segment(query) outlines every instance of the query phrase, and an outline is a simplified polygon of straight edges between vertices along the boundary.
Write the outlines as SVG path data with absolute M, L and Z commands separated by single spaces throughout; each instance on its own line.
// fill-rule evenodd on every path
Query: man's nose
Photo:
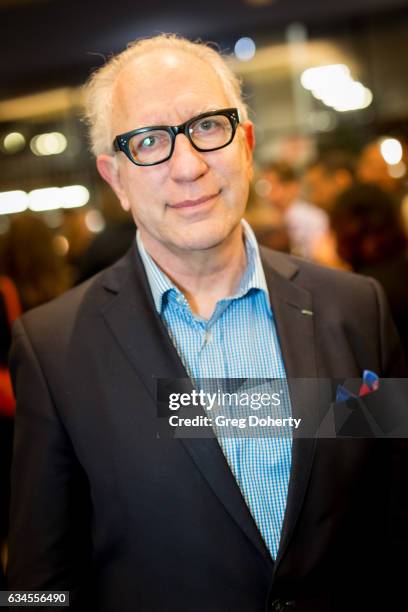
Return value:
M 171 177 L 177 181 L 191 181 L 195 180 L 207 172 L 208 166 L 204 157 L 203 154 L 196 150 L 188 139 L 184 134 L 178 134 L 176 138 L 173 153 L 170 162 L 170 169 Z

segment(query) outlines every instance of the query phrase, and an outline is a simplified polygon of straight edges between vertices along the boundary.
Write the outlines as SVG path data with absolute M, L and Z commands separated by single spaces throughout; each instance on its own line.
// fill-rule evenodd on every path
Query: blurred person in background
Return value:
M 11 327 L 13 322 L 21 313 L 21 306 L 16 287 L 10 278 L 0 275 L 0 416 L 11 417 L 14 412 L 15 403 L 12 391 L 11 382 L 8 375 L 7 364 L 8 353 L 11 345 Z
M 250 185 L 250 190 L 246 209 L 244 215 L 245 220 L 247 220 L 254 232 L 259 244 L 286 253 L 290 253 L 290 243 L 287 229 L 283 224 L 281 211 L 274 207 L 271 207 L 265 196 L 270 188 L 269 182 L 263 177 L 262 173 L 258 171 Z
M 68 268 L 63 258 L 57 254 L 54 245 L 54 236 L 52 231 L 40 217 L 29 214 L 23 214 L 13 218 L 6 236 L 2 256 L 1 266 L 4 273 L 13 280 L 17 288 L 22 306 L 24 311 L 31 309 L 53 299 L 67 290 L 72 284 Z
M 361 176 L 370 180 L 365 184 L 355 185 L 341 194 L 334 205 L 331 215 L 331 224 L 336 238 L 338 251 L 342 260 L 348 262 L 352 270 L 376 279 L 384 288 L 406 357 L 408 353 L 408 261 L 407 235 L 403 229 L 400 206 L 393 186 L 384 172 L 384 163 L 378 157 L 379 148 L 370 146 L 364 153 L 364 163 L 376 160 L 378 171 L 374 171 L 376 164 L 366 166 L 367 172 Z M 402 438 L 394 440 L 392 456 L 391 487 L 394 493 L 391 499 L 390 511 L 392 515 L 401 515 L 408 510 L 408 488 L 400 484 L 406 482 L 408 470 L 408 456 L 407 439 Z M 404 568 L 399 579 L 403 584 L 408 540 L 407 522 L 405 518 L 395 535 L 396 547 L 399 551 L 398 555 Z
M 353 157 L 350 153 L 340 150 L 333 150 L 324 154 L 308 166 L 303 176 L 303 191 L 307 200 L 322 209 L 329 215 L 339 194 L 349 187 L 354 183 L 355 171 L 355 162 Z M 327 232 L 316 240 L 313 246 L 311 257 L 314 261 L 322 265 L 343 269 L 348 269 L 349 265 L 339 257 L 336 248 L 335 238 L 329 228 Z
M 356 169 L 356 176 L 359 182 L 373 184 L 377 185 L 385 191 L 393 194 L 399 199 L 402 195 L 402 187 L 401 182 L 398 178 L 394 177 L 390 171 L 390 167 L 385 160 L 381 150 L 381 145 L 382 139 L 377 139 L 368 143 L 362 150 L 357 160 Z
M 60 234 L 68 241 L 68 250 L 66 254 L 66 261 L 71 270 L 72 283 L 77 284 L 80 272 L 79 271 L 80 263 L 87 249 L 95 236 L 89 228 L 87 222 L 87 216 L 89 212 L 89 207 L 82 207 L 80 208 L 67 209 L 63 211 L 63 221 L 60 230 Z
M 389 165 L 386 161 L 382 152 L 381 148 L 384 138 L 377 138 L 366 145 L 361 152 L 357 162 L 357 177 L 360 182 L 377 185 L 391 195 L 400 208 L 403 227 L 405 234 L 408 239 L 408 177 L 407 173 L 408 161 L 408 148 L 406 140 L 399 138 L 402 149 L 402 154 L 401 161 L 396 164 Z
M 8 370 L 8 354 L 10 346 L 10 331 L 12 323 L 19 314 L 53 299 L 65 291 L 70 287 L 70 277 L 64 261 L 54 250 L 54 234 L 41 218 L 30 214 L 24 214 L 13 217 L 8 231 L 3 240 L 0 266 L 1 270 L 0 283 L 0 405 L 0 493 L 3 499 L 0 511 L 0 548 L 5 545 L 8 526 L 9 480 L 13 431 L 14 401 Z
M 0 590 L 5 589 L 3 578 L 3 564 L 7 556 L 6 547 L 8 528 L 8 522 L 10 491 L 10 471 L 12 451 L 13 425 L 15 402 L 8 367 L 8 355 L 11 344 L 11 327 L 13 322 L 22 313 L 16 288 L 10 279 L 4 276 L 0 276 Z
M 290 253 L 307 258 L 312 257 L 316 241 L 328 232 L 328 215 L 324 210 L 300 198 L 300 181 L 295 171 L 286 161 L 271 163 L 264 171 L 263 177 L 269 184 L 269 190 L 265 190 L 265 197 L 275 211 L 280 213 L 282 226 L 286 229 L 289 239 Z
M 309 165 L 303 175 L 303 193 L 307 201 L 312 203 L 329 213 L 333 206 L 338 195 L 353 184 L 355 175 L 355 162 L 353 157 L 350 153 L 340 150 L 333 150 L 323 154 Z
M 119 208 L 110 190 L 103 186 L 101 196 L 101 217 L 105 225 L 100 232 L 93 234 L 91 240 L 76 261 L 77 278 L 75 282 L 79 283 L 84 281 L 116 261 L 126 253 L 135 237 L 135 224 L 131 216 L 120 207 Z
M 374 184 L 358 184 L 340 194 L 331 213 L 331 225 L 335 235 L 339 256 L 348 263 L 353 271 L 372 277 L 379 281 L 384 289 L 390 304 L 391 311 L 407 355 L 408 354 L 408 244 L 403 228 L 399 209 L 394 199 L 382 188 Z
M 377 185 L 392 196 L 401 209 L 401 217 L 405 234 L 408 239 L 408 187 L 407 178 L 408 150 L 407 143 L 400 139 L 402 147 L 402 158 L 398 165 L 402 164 L 402 169 L 405 165 L 405 172 L 400 170 L 395 175 L 396 165 L 388 165 L 380 148 L 385 138 L 378 138 L 368 143 L 362 150 L 357 161 L 357 177 L 360 182 Z

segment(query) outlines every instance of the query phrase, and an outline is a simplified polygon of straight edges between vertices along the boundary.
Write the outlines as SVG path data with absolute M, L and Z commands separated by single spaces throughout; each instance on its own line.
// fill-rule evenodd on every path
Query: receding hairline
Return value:
M 167 56 L 171 55 L 182 55 L 194 57 L 212 68 L 216 72 L 214 68 L 207 58 L 196 52 L 189 47 L 184 48 L 171 45 L 165 40 L 163 41 L 158 41 L 156 45 L 146 48 L 141 47 L 140 51 L 135 47 L 133 47 L 134 53 L 126 58 L 121 65 L 120 70 L 124 69 L 130 64 L 143 60 L 152 55 L 158 55 L 164 48 L 167 52 Z M 164 59 L 166 55 L 160 55 Z M 209 47 L 208 50 L 212 51 Z
M 222 90 L 227 98 L 230 98 L 222 79 L 212 63 L 205 58 L 198 55 L 189 49 L 175 48 L 168 46 L 165 43 L 154 48 L 148 49 L 145 51 L 141 50 L 140 54 L 129 57 L 125 63 L 119 68 L 115 76 L 115 79 L 112 85 L 112 92 L 114 92 L 120 79 L 126 71 L 134 71 L 138 64 L 147 62 L 151 56 L 159 56 L 159 60 L 164 67 L 166 65 L 166 61 L 172 56 L 181 56 L 193 58 L 200 62 L 207 70 L 215 76 Z M 177 70 L 180 68 L 179 62 L 172 64 L 167 61 L 167 68 Z M 165 48 L 169 52 L 165 55 L 160 54 L 161 48 Z

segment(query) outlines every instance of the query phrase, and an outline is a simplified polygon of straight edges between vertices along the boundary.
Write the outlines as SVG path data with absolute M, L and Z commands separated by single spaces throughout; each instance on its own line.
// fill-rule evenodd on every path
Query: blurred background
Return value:
M 0 0 L 0 334 L 1 492 L 6 491 L 14 404 L 7 372 L 10 324 L 19 313 L 51 299 L 115 260 L 126 251 L 134 235 L 134 227 L 97 174 L 81 118 L 82 84 L 93 70 L 135 38 L 168 32 L 216 43 L 223 52 L 230 54 L 233 68 L 242 78 L 246 101 L 256 128 L 255 175 L 247 215 L 262 243 L 323 264 L 368 274 L 382 282 L 405 347 L 408 351 L 408 264 L 407 255 L 408 211 L 408 78 L 408 0 L 344 0 L 335 3 L 307 0 L 208 0 L 204 2 L 152 0 L 148 3 L 126 0 L 81 2 L 74 0 Z M 0 541 L 7 534 L 7 502 L 0 506 Z

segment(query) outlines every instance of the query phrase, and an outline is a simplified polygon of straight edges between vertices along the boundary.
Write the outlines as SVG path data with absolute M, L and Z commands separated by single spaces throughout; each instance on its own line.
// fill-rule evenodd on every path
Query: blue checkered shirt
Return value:
M 248 264 L 235 295 L 218 301 L 212 316 L 207 320 L 193 314 L 184 295 L 158 267 L 144 248 L 139 232 L 137 232 L 137 245 L 144 265 L 156 308 L 164 323 L 187 372 L 192 380 L 214 378 L 270 378 L 286 378 L 284 366 L 258 247 L 254 234 L 246 222 L 242 220 Z M 288 436 L 245 438 L 217 437 L 231 470 L 272 558 L 276 559 L 285 509 L 290 471 L 292 438 Z

